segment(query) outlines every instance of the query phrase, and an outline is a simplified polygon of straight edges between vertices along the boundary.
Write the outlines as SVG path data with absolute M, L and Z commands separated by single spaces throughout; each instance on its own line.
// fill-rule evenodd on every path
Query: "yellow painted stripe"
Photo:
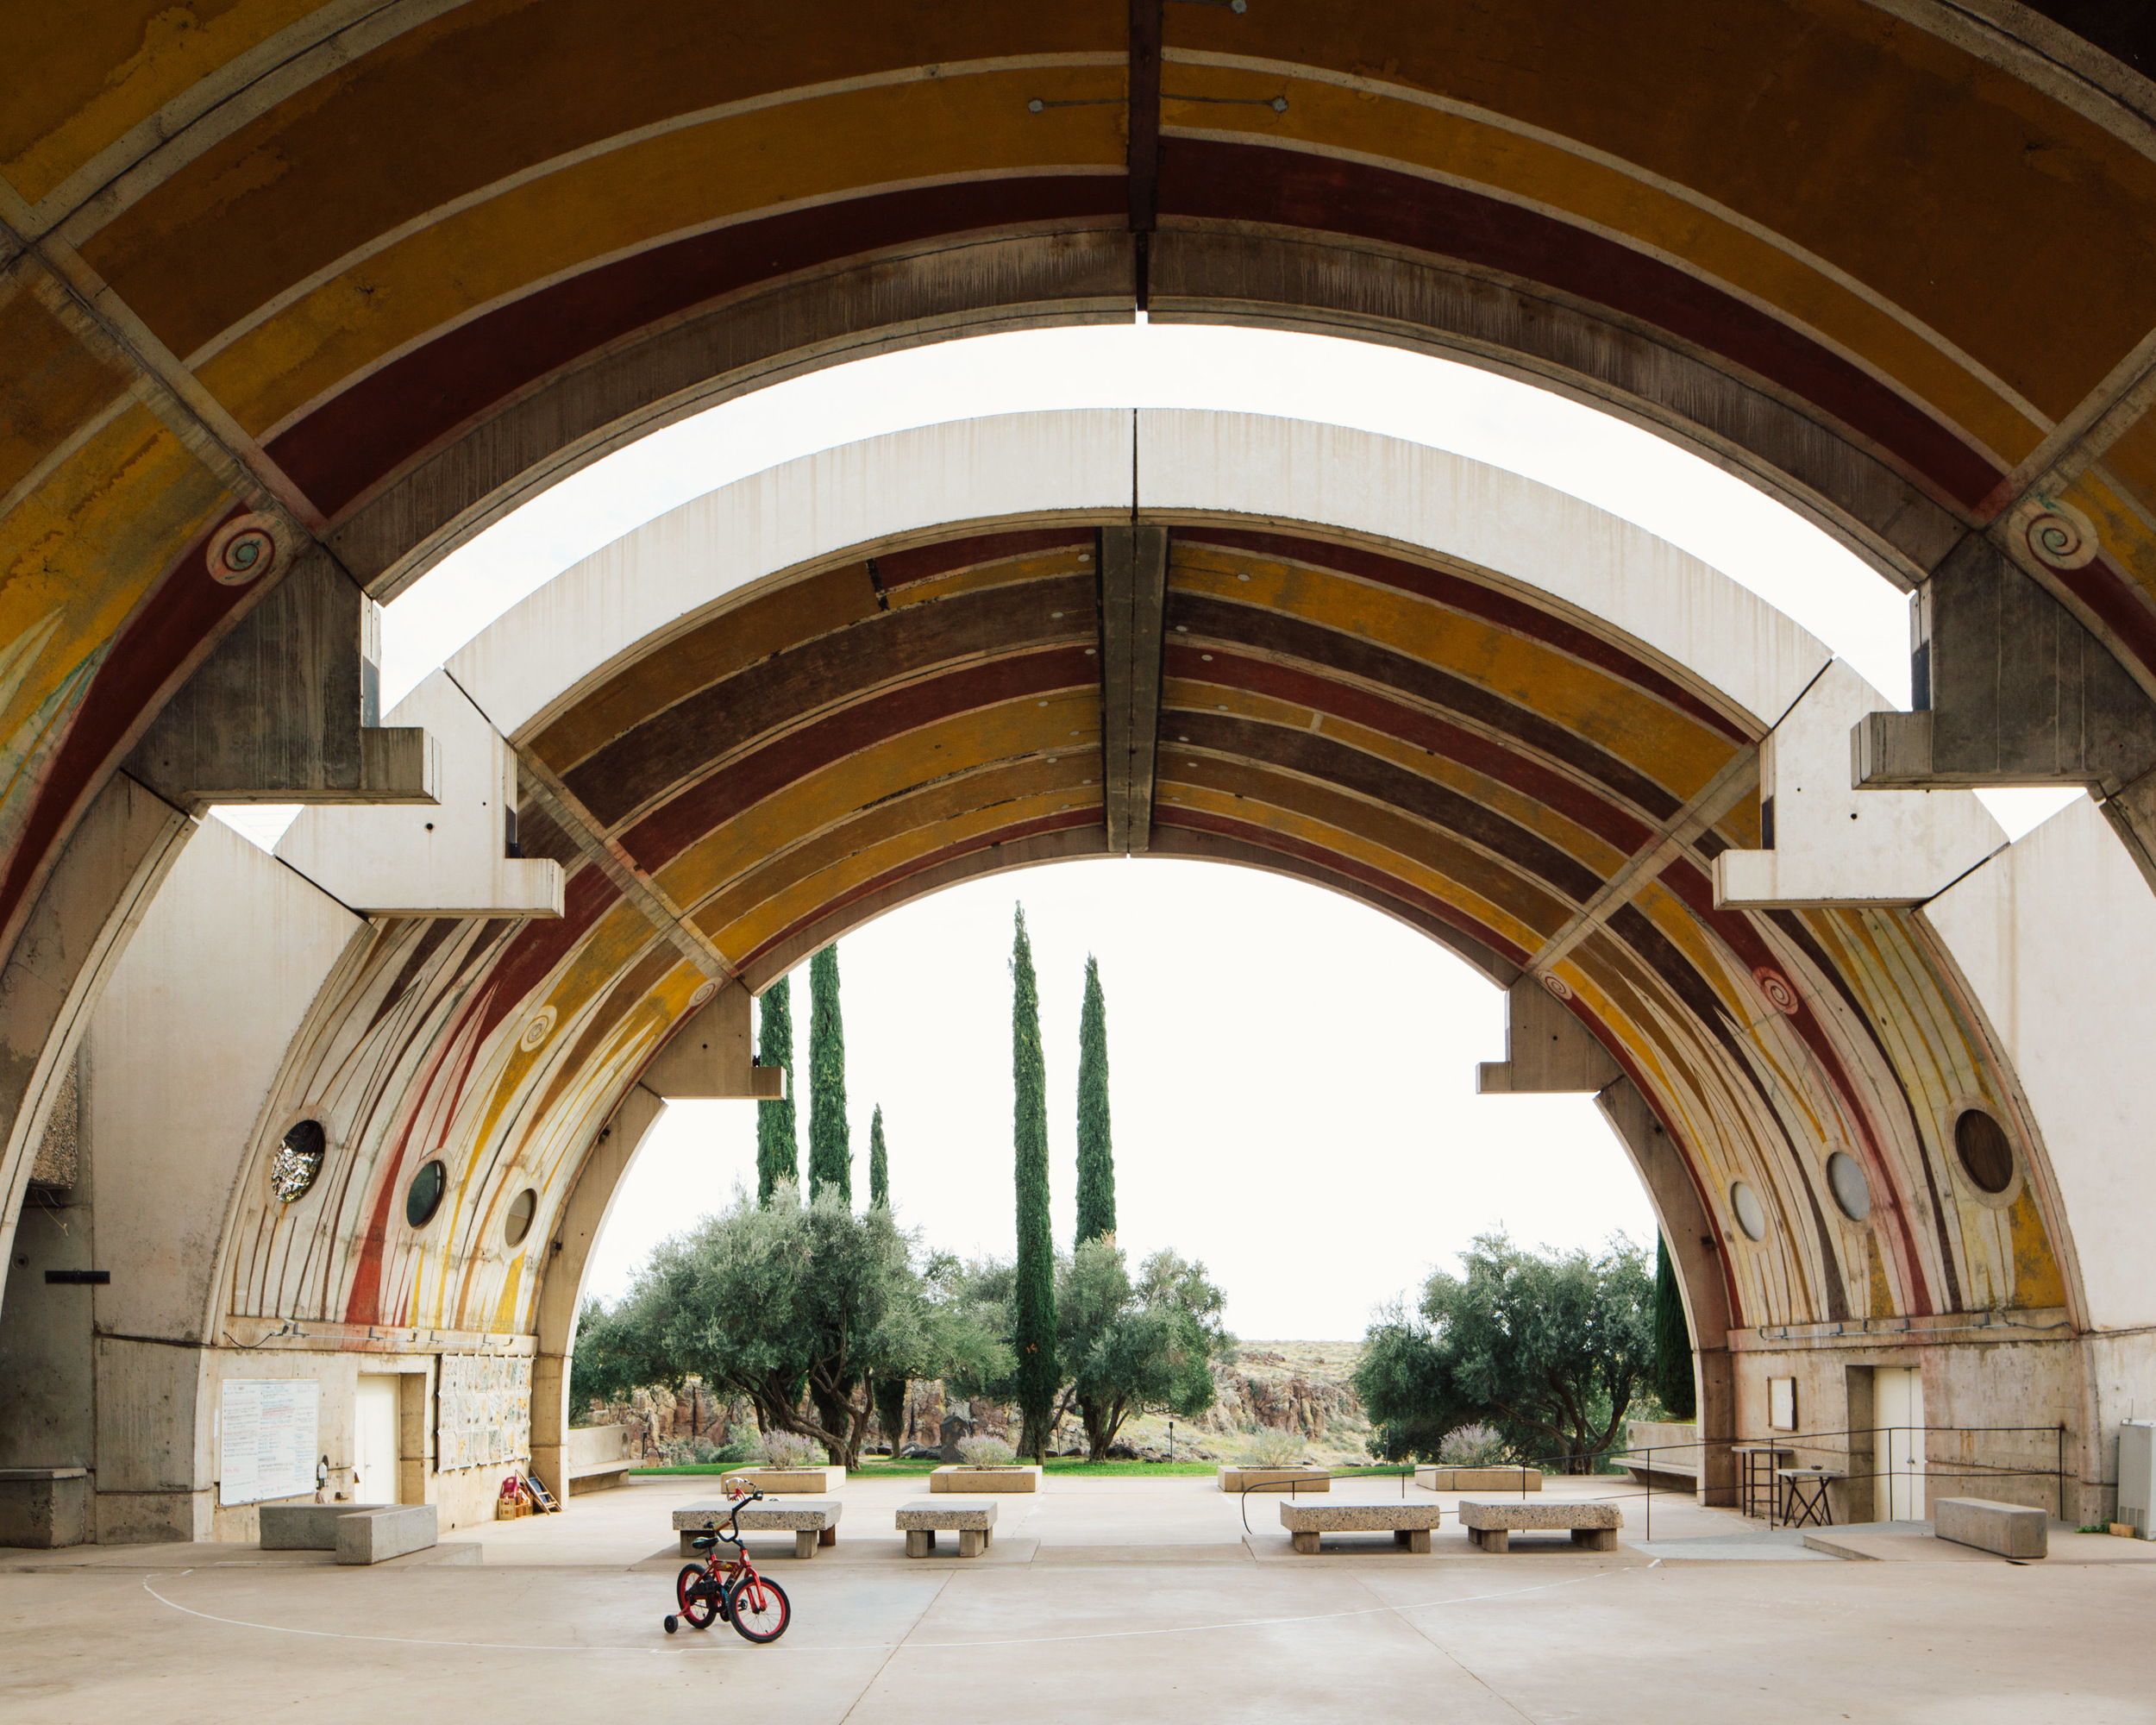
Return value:
M 1426 599 L 1326 571 L 1195 545 L 1177 551 L 1170 581 L 1175 588 L 1275 610 L 1375 642 L 1452 674 L 1581 735 L 1688 800 L 1727 762 L 1733 750 L 1727 739 L 1632 685 L 1547 647 Z
M 1357 860 L 1462 911 L 1499 936 L 1527 950 L 1536 950 L 1570 913 L 1570 906 L 1489 863 L 1487 859 L 1432 833 L 1429 857 L 1442 859 L 1442 865 L 1371 841 L 1359 833 L 1252 798 L 1179 779 L 1160 781 L 1165 806 L 1208 814 L 1269 830 Z
M 71 174 L 204 78 L 316 9 L 316 0 L 97 0 L 97 3 L 23 4 L 5 8 L 0 53 L 12 72 L 7 101 L 0 102 L 0 174 L 34 204 Z
M 1369 91 L 1238 69 L 1179 65 L 1174 68 L 1174 87 L 1194 95 L 1250 95 L 1258 83 L 1288 95 L 1288 110 L 1163 100 L 1163 126 L 1305 143 L 1432 173 L 1568 216 L 1675 259 L 1863 359 L 2011 466 L 2034 448 L 2048 430 L 1947 352 L 1833 275 L 1758 235 L 1617 167 L 1517 131 Z
M 730 819 L 670 860 L 655 876 L 656 885 L 678 906 L 699 905 L 739 875 L 815 832 L 881 800 L 949 774 L 969 771 L 993 761 L 1069 750 L 1099 753 L 1100 706 L 1097 690 L 1029 698 L 954 717 L 880 743 L 806 776 Z
M 1382 758 L 1422 778 L 1458 792 L 1551 843 L 1606 879 L 1628 861 L 1628 855 L 1531 796 L 1467 766 L 1331 714 L 1232 687 L 1170 677 L 1164 681 L 1160 752 L 1163 758 L 1176 750 L 1171 721 L 1178 709 L 1215 714 L 1225 706 L 1232 715 L 1299 731 L 1316 731 L 1332 741 Z
M 1077 790 L 1053 789 L 949 818 L 867 847 L 802 879 L 719 932 L 714 941 L 730 958 L 752 953 L 786 929 L 807 922 L 853 889 L 919 858 L 1012 826 L 1062 812 L 1100 807 L 1101 792 L 1097 785 Z
M 908 181 L 977 174 L 987 162 L 1002 172 L 1120 166 L 1124 155 L 1119 105 L 1080 106 L 1031 116 L 1025 104 L 1045 89 L 1061 99 L 1120 97 L 1121 68 L 1018 69 L 868 88 L 725 117 L 575 162 L 429 225 L 317 287 L 197 367 L 199 377 L 256 436 L 377 361 L 474 309 L 669 235 L 756 212 Z

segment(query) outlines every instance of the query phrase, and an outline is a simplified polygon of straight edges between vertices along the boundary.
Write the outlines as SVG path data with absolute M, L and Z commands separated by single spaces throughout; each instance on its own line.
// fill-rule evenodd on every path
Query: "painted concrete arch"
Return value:
M 1470 943 L 1494 979 L 1530 971 L 1590 1028 L 1677 1153 L 1667 1161 L 1611 1098 L 1662 1211 L 1720 1237 L 1693 1259 L 1693 1308 L 1727 1314 L 1715 1418 L 1734 1430 L 1765 1364 L 1817 1375 L 1887 1348 L 1953 1347 L 1994 1320 L 2046 1405 L 2080 1396 L 2090 1333 L 2122 1326 L 2135 1294 L 2114 1275 L 2085 1291 L 2049 1124 L 1994 1026 L 1998 988 L 1908 902 L 1751 908 L 1717 902 L 1716 864 L 1759 851 L 1759 759 L 1831 682 L 1823 649 L 1734 585 L 1637 531 L 1505 474 L 1358 435 L 1231 416 L 1106 414 L 930 429 L 765 474 L 642 529 L 506 617 L 451 668 L 520 756 L 523 844 L 567 875 L 561 919 L 377 918 L 360 927 L 288 869 L 276 890 L 335 911 L 246 1128 L 205 1189 L 231 1193 L 208 1310 L 223 1348 L 369 1352 L 536 1351 L 553 1238 L 586 1197 L 580 1174 L 643 1071 L 718 985 L 975 868 L 1103 845 L 1101 549 L 1135 518 L 1163 532 L 1161 741 L 1152 813 L 1168 852 L 1270 862 Z M 2006 1121 L 2024 1176 L 2004 1211 L 1956 1182 L 1952 1110 L 1973 1101 Z M 273 957 L 243 939 L 195 974 L 172 1039 L 141 1057 L 180 1087 L 217 994 Z M 339 1157 L 316 1192 L 283 1206 L 265 1182 L 278 1137 L 299 1110 L 324 1114 Z M 169 943 L 260 862 L 191 851 L 152 916 Z M 398 1213 L 411 1173 L 436 1157 L 451 1167 L 451 1196 L 421 1229 Z M 1836 1212 L 1824 1164 L 1838 1151 L 1864 1166 L 1874 1208 L 1861 1224 Z M 539 1223 L 518 1250 L 502 1238 L 502 1211 L 527 1186 L 541 1193 Z M 408 819 L 391 811 L 314 810 L 300 834 Z M 1728 1195 L 1741 1179 L 1766 1201 L 1765 1238 L 1746 1240 Z M 106 1015 L 121 1049 L 148 951 Z M 1868 856 L 1858 846 L 1842 885 L 1860 901 Z M 1816 842 L 1791 815 L 1785 845 Z

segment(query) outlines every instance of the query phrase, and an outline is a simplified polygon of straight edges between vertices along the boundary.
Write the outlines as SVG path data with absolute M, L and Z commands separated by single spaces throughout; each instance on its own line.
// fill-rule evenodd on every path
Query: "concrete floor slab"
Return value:
M 769 1565 L 793 1600 L 793 1625 L 775 1647 L 754 1648 L 724 1628 L 665 1635 L 677 1558 L 655 1550 L 667 1538 L 667 1489 L 624 1488 L 605 1514 L 497 1524 L 479 1566 L 340 1569 L 308 1552 L 272 1565 L 191 1547 L 132 1548 L 69 1566 L 0 1572 L 0 1715 L 12 1725 L 66 1725 L 123 1716 L 217 1719 L 291 1715 L 323 1725 L 377 1721 L 383 1710 L 552 1718 L 633 1707 L 651 1720 L 732 1713 L 836 1724 L 945 1700 L 1037 1724 L 1295 1719 L 1345 1722 L 1578 1719 L 1664 1725 L 1672 1717 L 1740 1718 L 1751 1725 L 1852 1718 L 1921 1725 L 2156 1721 L 2145 1653 L 2156 1565 L 1656 1562 L 1639 1551 L 1415 1556 L 1393 1550 L 1263 1562 L 1169 1481 L 1138 1483 L 1156 1495 L 1161 1541 L 1145 1561 L 1100 1535 L 1143 1517 L 1129 1490 L 1103 1492 L 1092 1523 L 1083 1490 L 1042 1493 L 1067 1499 L 1024 1561 L 930 1563 L 862 1555 Z M 1727 1513 L 1694 1511 L 1708 1538 L 1774 1546 Z M 870 1520 L 866 1493 L 849 1507 L 849 1523 Z

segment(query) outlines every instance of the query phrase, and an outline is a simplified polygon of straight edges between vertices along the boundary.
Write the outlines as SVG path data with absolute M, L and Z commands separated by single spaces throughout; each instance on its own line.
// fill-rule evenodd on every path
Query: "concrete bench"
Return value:
M 1938 1538 L 2014 1559 L 2040 1559 L 2046 1556 L 2049 1517 L 2045 1510 L 2034 1507 L 1975 1498 L 1948 1498 L 1937 1500 L 1933 1506 L 1934 1531 Z
M 742 1505 L 737 1525 L 743 1533 L 791 1532 L 794 1534 L 796 1559 L 812 1559 L 818 1546 L 834 1546 L 843 1506 L 840 1499 L 794 1497 L 780 1504 L 769 1502 Z M 735 1507 L 731 1502 L 707 1501 L 688 1505 L 672 1513 L 672 1524 L 680 1534 L 681 1555 L 693 1555 L 693 1537 L 699 1532 L 711 1532 L 730 1525 Z
M 259 1545 L 262 1550 L 336 1550 L 337 1545 L 336 1521 L 344 1516 L 395 1506 L 335 1502 L 325 1504 L 265 1504 L 258 1510 Z
M 1542 1502 L 1463 1500 L 1459 1506 L 1460 1519 L 1471 1542 L 1485 1552 L 1501 1553 L 1508 1551 L 1510 1533 L 1520 1531 L 1569 1531 L 1574 1544 L 1598 1551 L 1614 1551 L 1624 1517 L 1616 1505 L 1609 1502 L 1551 1501 Z
M 1442 1506 L 1413 1502 L 1367 1504 L 1287 1502 L 1280 1506 L 1282 1525 L 1290 1533 L 1293 1549 L 1298 1553 L 1317 1554 L 1322 1534 L 1351 1532 L 1391 1532 L 1395 1544 L 1414 1552 L 1427 1553 L 1431 1549 L 1431 1537 L 1443 1514 Z
M 371 1565 L 435 1547 L 437 1543 L 437 1511 L 434 1505 L 398 1505 L 362 1509 L 337 1517 L 335 1523 L 335 1559 L 339 1565 Z
M 436 1546 L 438 1540 L 438 1515 L 434 1505 L 328 1504 L 264 1505 L 258 1513 L 259 1544 L 263 1550 L 322 1550 L 334 1552 L 338 1564 L 371 1565 Z
M 935 1549 L 937 1531 L 951 1531 L 958 1533 L 960 1558 L 977 1556 L 992 1543 L 998 1508 L 993 1502 L 957 1505 L 931 1498 L 909 1502 L 896 1512 L 896 1527 L 906 1535 L 906 1553 L 908 1558 L 924 1558 Z
M 1514 1465 L 1471 1467 L 1439 1465 L 1417 1465 L 1413 1482 L 1422 1489 L 1443 1491 L 1541 1491 L 1544 1477 L 1539 1469 Z

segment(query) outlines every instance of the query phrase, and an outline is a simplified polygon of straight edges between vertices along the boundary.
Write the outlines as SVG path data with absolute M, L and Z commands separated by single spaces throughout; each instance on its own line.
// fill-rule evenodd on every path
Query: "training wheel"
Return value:
M 679 1618 L 674 1615 L 667 1615 L 662 1620 L 664 1630 L 669 1635 L 674 1634 L 677 1631 L 679 1624 Z

